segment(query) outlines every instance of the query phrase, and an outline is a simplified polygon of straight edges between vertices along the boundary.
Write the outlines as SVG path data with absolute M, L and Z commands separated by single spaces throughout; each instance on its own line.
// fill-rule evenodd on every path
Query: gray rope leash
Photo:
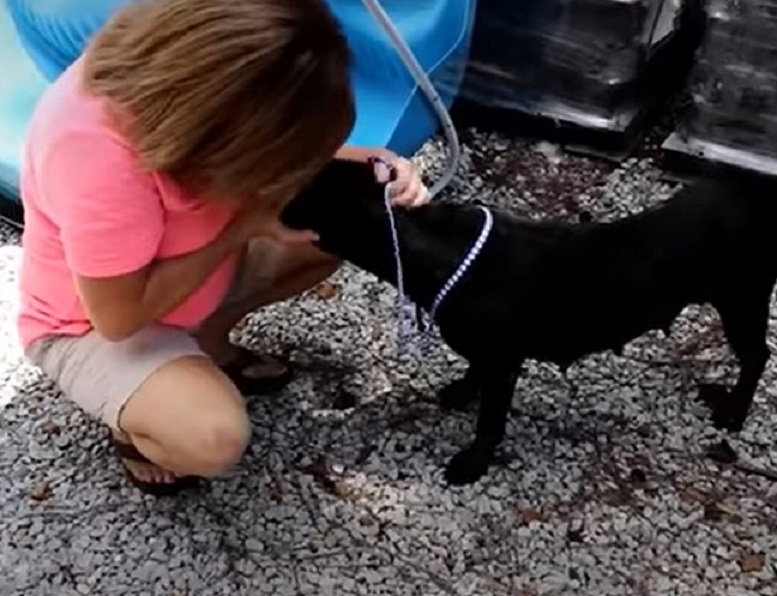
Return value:
M 487 241 L 493 228 L 493 216 L 490 210 L 482 206 L 478 207 L 484 216 L 483 225 L 478 236 L 456 269 L 436 295 L 428 314 L 415 307 L 405 292 L 403 268 L 397 227 L 391 197 L 390 183 L 384 188 L 384 202 L 388 218 L 392 241 L 396 272 L 398 333 L 398 351 L 400 356 L 405 355 L 421 357 L 428 353 L 431 333 L 433 329 L 437 312 L 450 292 L 455 288 L 478 257 Z M 391 164 L 380 158 L 373 158 L 373 163 L 381 163 L 393 174 L 395 170 Z

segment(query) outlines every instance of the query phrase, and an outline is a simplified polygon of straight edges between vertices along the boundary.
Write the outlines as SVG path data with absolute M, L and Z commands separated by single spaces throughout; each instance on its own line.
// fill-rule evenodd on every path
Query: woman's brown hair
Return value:
M 209 197 L 247 201 L 262 197 L 274 201 L 284 201 L 323 167 L 347 138 L 355 118 L 348 71 L 350 58 L 347 42 L 324 0 L 137 0 L 121 11 L 98 33 L 85 54 L 85 90 L 106 99 L 128 118 L 122 130 L 137 152 L 144 167 L 169 174 L 181 184 Z

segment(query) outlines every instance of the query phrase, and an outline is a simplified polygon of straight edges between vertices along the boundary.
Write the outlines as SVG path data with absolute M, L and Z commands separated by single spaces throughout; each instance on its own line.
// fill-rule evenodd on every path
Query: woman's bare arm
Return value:
M 194 293 L 225 259 L 242 247 L 244 241 L 230 225 L 212 242 L 199 250 L 176 257 L 158 260 L 144 269 L 122 276 L 106 278 L 93 278 L 76 276 L 76 282 L 87 316 L 97 332 L 110 341 L 121 341 L 169 313 Z
M 122 276 L 103 278 L 76 277 L 77 286 L 88 317 L 96 331 L 110 341 L 119 341 L 160 319 L 192 295 L 227 257 L 243 248 L 248 240 L 254 237 L 264 237 L 283 244 L 309 243 L 318 239 L 313 232 L 304 230 L 291 230 L 282 225 L 275 214 L 257 209 L 237 215 L 215 240 L 199 250 L 172 258 L 158 260 L 145 269 Z

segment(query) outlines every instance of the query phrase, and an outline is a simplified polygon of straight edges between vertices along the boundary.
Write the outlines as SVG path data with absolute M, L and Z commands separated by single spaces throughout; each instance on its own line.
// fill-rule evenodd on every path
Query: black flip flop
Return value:
M 244 373 L 247 369 L 268 360 L 267 356 L 261 355 L 240 347 L 237 358 L 229 363 L 220 367 L 243 395 L 265 395 L 278 392 L 291 381 L 293 374 L 290 366 L 282 361 L 282 363 L 286 368 L 285 372 L 273 376 L 253 377 Z
M 110 432 L 109 441 L 121 459 L 124 472 L 129 481 L 143 493 L 158 497 L 167 496 L 173 496 L 179 494 L 181 491 L 198 487 L 203 478 L 195 476 L 189 476 L 178 478 L 174 481 L 169 483 L 160 483 L 143 481 L 137 478 L 125 464 L 123 460 L 129 460 L 141 463 L 153 463 L 141 453 L 137 449 L 134 445 L 119 440 Z

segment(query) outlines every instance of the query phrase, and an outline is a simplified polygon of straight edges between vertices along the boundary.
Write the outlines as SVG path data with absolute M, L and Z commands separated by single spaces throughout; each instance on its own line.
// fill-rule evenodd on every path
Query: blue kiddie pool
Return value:
M 18 175 L 22 142 L 35 102 L 50 81 L 57 77 L 80 53 L 92 35 L 119 8 L 133 0 L 2 0 L 0 11 L 0 193 L 8 200 L 18 202 Z M 439 129 L 439 118 L 387 35 L 361 0 L 327 0 L 343 27 L 354 57 L 352 76 L 357 106 L 357 121 L 348 142 L 355 145 L 388 147 L 401 155 L 410 156 Z M 445 107 L 450 107 L 460 87 L 469 50 L 476 0 L 379 0 L 381 6 L 414 56 L 417 63 L 432 83 Z
M 46 81 L 33 62 L 23 49 L 5 0 L 3 0 L 0 16 L 0 194 L 6 198 L 16 198 L 18 194 L 18 174 L 21 157 L 21 149 L 28 122 L 38 98 L 45 88 Z

